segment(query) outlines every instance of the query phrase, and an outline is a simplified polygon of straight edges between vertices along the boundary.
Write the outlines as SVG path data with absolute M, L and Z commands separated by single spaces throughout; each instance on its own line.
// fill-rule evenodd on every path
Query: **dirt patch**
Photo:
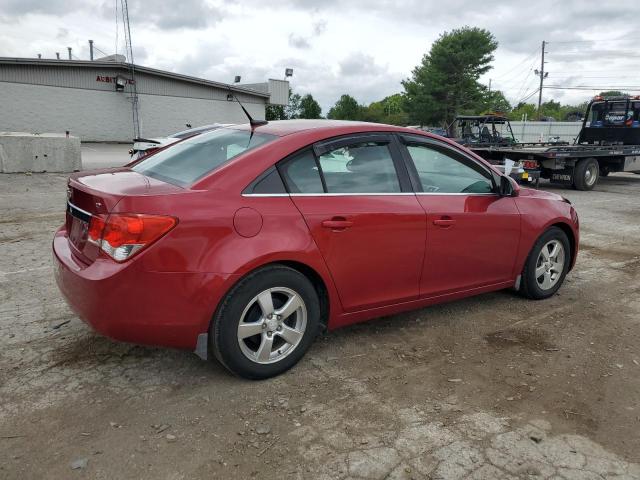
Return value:
M 543 330 L 525 329 L 512 328 L 493 332 L 484 336 L 485 340 L 492 346 L 498 348 L 520 347 L 535 351 L 556 351 L 559 349 L 548 340 L 548 336 Z
M 625 251 L 611 249 L 610 247 L 602 247 L 581 243 L 580 248 L 580 252 L 587 252 L 592 255 L 596 256 L 600 258 L 605 258 L 619 262 L 632 262 L 640 259 L 637 250 Z M 632 247 L 634 246 L 630 245 L 628 246 Z
M 116 343 L 106 338 L 91 334 L 91 335 L 76 339 L 62 345 L 51 351 L 51 357 L 52 363 L 49 368 L 60 367 L 73 367 L 85 363 L 99 362 L 101 363 L 108 359 L 121 359 L 125 358 L 134 359 L 141 359 L 149 357 L 153 354 L 154 349 L 130 344 Z

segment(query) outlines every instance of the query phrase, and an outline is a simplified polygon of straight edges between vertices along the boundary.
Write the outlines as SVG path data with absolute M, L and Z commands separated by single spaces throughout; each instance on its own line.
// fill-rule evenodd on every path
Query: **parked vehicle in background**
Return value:
M 129 151 L 132 161 L 137 160 L 161 148 L 181 140 L 210 131 L 212 131 L 222 127 L 228 126 L 231 124 L 214 124 L 191 128 L 191 124 L 187 124 L 188 129 L 173 134 L 166 137 L 154 138 L 149 139 L 141 138 L 134 139 L 134 145 Z
M 448 137 L 448 133 L 446 129 L 438 127 L 434 127 L 426 130 L 427 132 L 444 137 Z
M 495 113 L 491 113 L 483 115 L 461 115 L 457 116 L 452 125 L 451 129 L 453 133 L 453 137 L 457 142 L 469 147 L 476 146 L 485 146 L 508 145 L 517 143 L 512 130 L 508 117 Z M 506 128 L 496 128 L 503 125 Z
M 496 290 L 514 288 L 531 300 L 552 297 L 575 262 L 579 243 L 578 217 L 571 203 L 557 194 L 522 188 L 478 156 L 453 141 L 424 132 L 394 126 L 324 120 L 293 120 L 222 128 L 184 140 L 129 166 L 72 175 L 69 181 L 66 222 L 55 235 L 53 243 L 56 282 L 73 310 L 96 330 L 117 340 L 192 349 L 203 358 L 215 357 L 234 374 L 256 379 L 281 374 L 299 361 L 321 329 L 332 329 L 377 317 Z
M 507 159 L 501 154 L 496 155 L 492 154 L 494 147 L 508 146 L 517 144 L 517 140 L 514 135 L 508 117 L 497 113 L 490 113 L 482 115 L 458 115 L 450 127 L 454 140 L 470 149 L 492 163 L 502 172 L 522 184 L 538 185 L 540 174 L 539 170 L 530 168 L 526 170 L 521 162 Z
M 579 190 L 593 190 L 600 176 L 606 176 L 613 172 L 631 172 L 640 174 L 640 96 L 628 97 L 603 97 L 597 96 L 587 106 L 581 130 L 573 145 L 551 142 L 532 144 L 520 143 L 508 146 L 472 147 L 475 152 L 492 162 L 503 164 L 506 159 L 519 161 L 527 173 L 540 172 L 540 177 L 548 179 L 553 183 L 564 184 Z
M 430 133 L 444 137 L 448 137 L 449 136 L 447 131 L 446 128 L 438 127 L 432 127 L 426 126 L 424 127 L 417 125 L 413 126 L 408 126 L 407 128 L 415 129 Z

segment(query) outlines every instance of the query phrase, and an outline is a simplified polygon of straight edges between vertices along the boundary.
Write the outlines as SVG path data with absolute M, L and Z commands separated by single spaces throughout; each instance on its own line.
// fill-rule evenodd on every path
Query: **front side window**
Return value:
M 431 193 L 493 193 L 493 184 L 489 174 L 483 171 L 480 167 L 474 168 L 437 149 L 422 145 L 410 145 L 406 147 L 415 166 L 424 192 Z
M 605 109 L 605 105 L 603 101 L 599 103 L 593 103 L 591 106 L 589 121 L 589 125 L 587 126 L 593 127 L 602 126 L 603 124 Z
M 353 144 L 335 149 L 324 154 L 319 157 L 319 162 L 325 182 L 328 193 L 394 193 L 402 191 L 388 144 L 375 142 L 364 142 Z
M 133 171 L 170 183 L 185 186 L 192 184 L 224 163 L 241 154 L 277 138 L 273 135 L 257 133 L 244 130 L 237 130 L 224 128 L 192 137 L 171 146 L 143 160 L 132 167 Z

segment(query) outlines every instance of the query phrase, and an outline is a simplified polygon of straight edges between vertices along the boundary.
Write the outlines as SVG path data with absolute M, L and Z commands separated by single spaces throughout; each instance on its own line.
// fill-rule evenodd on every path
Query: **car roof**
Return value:
M 266 124 L 254 127 L 254 132 L 269 134 L 279 136 L 284 136 L 311 130 L 320 131 L 325 131 L 332 134 L 349 133 L 376 131 L 400 131 L 410 133 L 416 133 L 416 131 L 409 128 L 383 124 L 355 121 L 320 119 L 315 120 L 301 119 L 289 120 L 270 121 Z M 251 129 L 251 125 L 247 124 L 234 125 L 228 128 L 247 130 Z

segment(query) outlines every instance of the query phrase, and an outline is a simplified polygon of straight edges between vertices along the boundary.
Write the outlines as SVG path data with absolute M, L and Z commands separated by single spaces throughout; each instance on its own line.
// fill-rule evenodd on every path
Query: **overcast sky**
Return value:
M 320 101 L 324 114 L 342 93 L 348 93 L 364 104 L 403 90 L 400 81 L 407 78 L 440 33 L 466 25 L 488 28 L 500 42 L 491 71 L 482 81 L 504 91 L 513 104 L 535 90 L 538 81 L 533 72 L 540 64 L 540 45 L 542 40 L 550 41 L 547 52 L 548 85 L 597 87 L 628 86 L 640 94 L 640 34 L 634 14 L 638 12 L 638 0 L 525 1 L 459 0 L 438 1 L 414 0 L 322 0 L 182 0 L 128 1 L 135 62 L 143 65 L 230 83 L 235 75 L 241 75 L 243 82 L 258 82 L 270 78 L 282 78 L 286 67 L 294 68 L 292 86 L 297 93 L 310 93 Z M 119 0 L 0 0 L 0 56 L 21 57 L 55 57 L 56 50 L 66 59 L 68 45 L 78 59 L 88 59 L 88 39 L 93 39 L 97 48 L 107 54 L 123 53 L 124 43 Z M 549 89 L 544 91 L 543 100 L 554 98 L 564 103 L 579 102 L 593 95 L 594 91 Z M 116 28 L 116 3 L 118 7 L 118 23 Z

